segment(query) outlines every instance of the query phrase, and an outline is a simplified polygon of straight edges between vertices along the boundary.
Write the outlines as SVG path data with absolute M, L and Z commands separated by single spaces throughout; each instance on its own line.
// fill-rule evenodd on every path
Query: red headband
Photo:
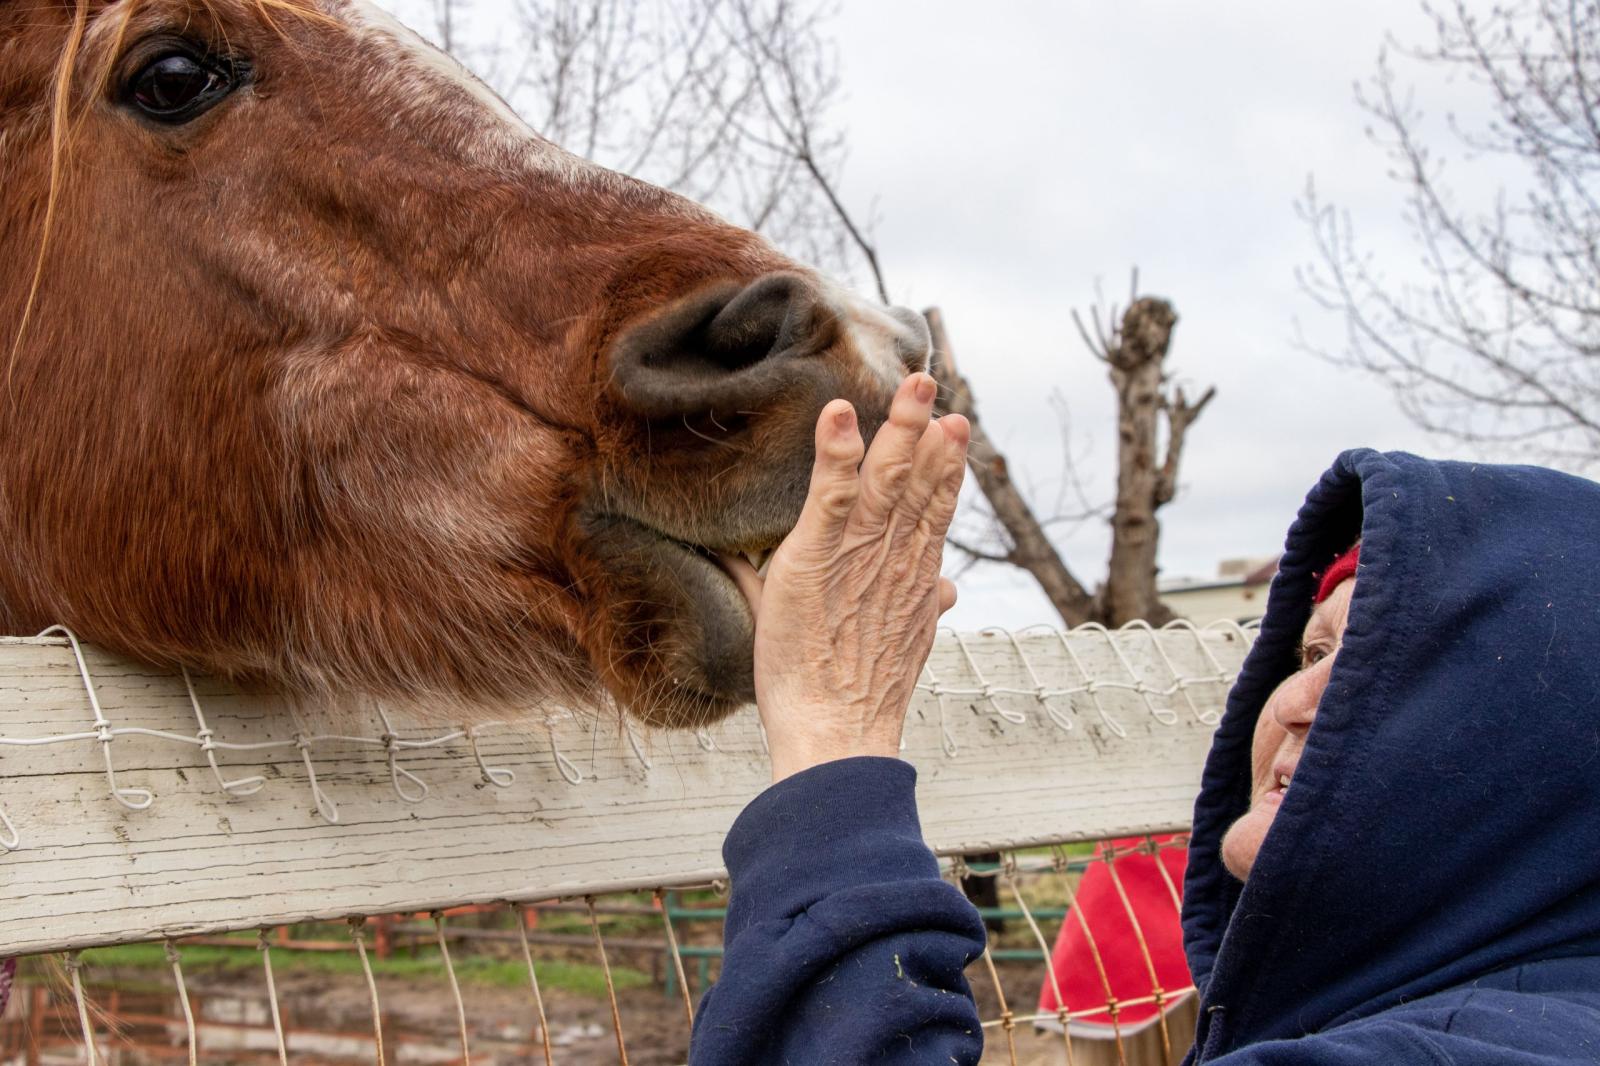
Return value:
M 1326 600 L 1342 582 L 1355 576 L 1359 560 L 1360 544 L 1358 543 L 1338 557 L 1321 576 L 1319 586 L 1312 604 L 1319 604 Z

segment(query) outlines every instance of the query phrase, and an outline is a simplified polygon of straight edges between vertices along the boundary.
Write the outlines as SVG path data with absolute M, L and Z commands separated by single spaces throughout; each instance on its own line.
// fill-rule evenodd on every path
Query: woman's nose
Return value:
M 1308 731 L 1314 719 L 1321 696 L 1326 687 L 1332 658 L 1294 676 L 1279 689 L 1270 709 L 1277 723 L 1284 729 L 1292 733 L 1302 734 Z

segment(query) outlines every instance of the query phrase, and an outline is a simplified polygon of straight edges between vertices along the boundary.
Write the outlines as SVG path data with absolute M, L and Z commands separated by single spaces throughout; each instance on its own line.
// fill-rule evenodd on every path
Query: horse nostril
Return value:
M 729 370 L 742 369 L 781 355 L 816 354 L 833 341 L 835 320 L 810 282 L 798 275 L 773 273 L 743 288 L 707 324 L 700 341 L 708 355 Z
M 801 372 L 807 356 L 820 354 L 839 337 L 839 321 L 811 280 L 796 274 L 774 273 L 742 286 L 732 282 L 714 286 L 642 321 L 624 332 L 614 343 L 609 357 L 613 386 L 627 404 L 648 418 L 657 418 L 750 406 L 774 394 Z

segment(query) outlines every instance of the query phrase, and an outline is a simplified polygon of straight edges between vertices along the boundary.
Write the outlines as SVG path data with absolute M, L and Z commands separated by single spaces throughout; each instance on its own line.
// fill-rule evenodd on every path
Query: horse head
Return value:
M 686 199 L 587 162 L 541 138 L 459 65 L 362 0 L 0 0 L 0 542 L 0 632 L 26 633 L 56 622 L 139 658 L 270 685 L 309 700 L 369 697 L 456 715 L 464 708 L 592 697 L 602 687 L 642 720 L 676 727 L 709 722 L 751 697 L 751 615 L 716 555 L 767 552 L 792 528 L 805 493 L 816 413 L 834 395 L 854 401 L 870 433 L 900 378 L 926 361 L 927 335 L 915 314 L 869 304 Z

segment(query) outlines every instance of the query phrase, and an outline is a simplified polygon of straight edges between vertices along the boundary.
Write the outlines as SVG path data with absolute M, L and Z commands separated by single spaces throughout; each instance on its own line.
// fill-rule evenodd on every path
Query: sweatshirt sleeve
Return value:
M 719 982 L 701 1000 L 692 1037 L 690 1066 L 885 1064 L 976 1064 L 982 1051 L 982 1031 L 963 969 L 984 950 L 985 931 L 976 911 L 955 887 L 941 879 L 936 858 L 923 842 L 915 804 L 915 769 L 899 759 L 860 757 L 823 764 L 781 781 L 756 798 L 737 819 L 723 847 L 733 889 L 724 930 L 724 958 Z

